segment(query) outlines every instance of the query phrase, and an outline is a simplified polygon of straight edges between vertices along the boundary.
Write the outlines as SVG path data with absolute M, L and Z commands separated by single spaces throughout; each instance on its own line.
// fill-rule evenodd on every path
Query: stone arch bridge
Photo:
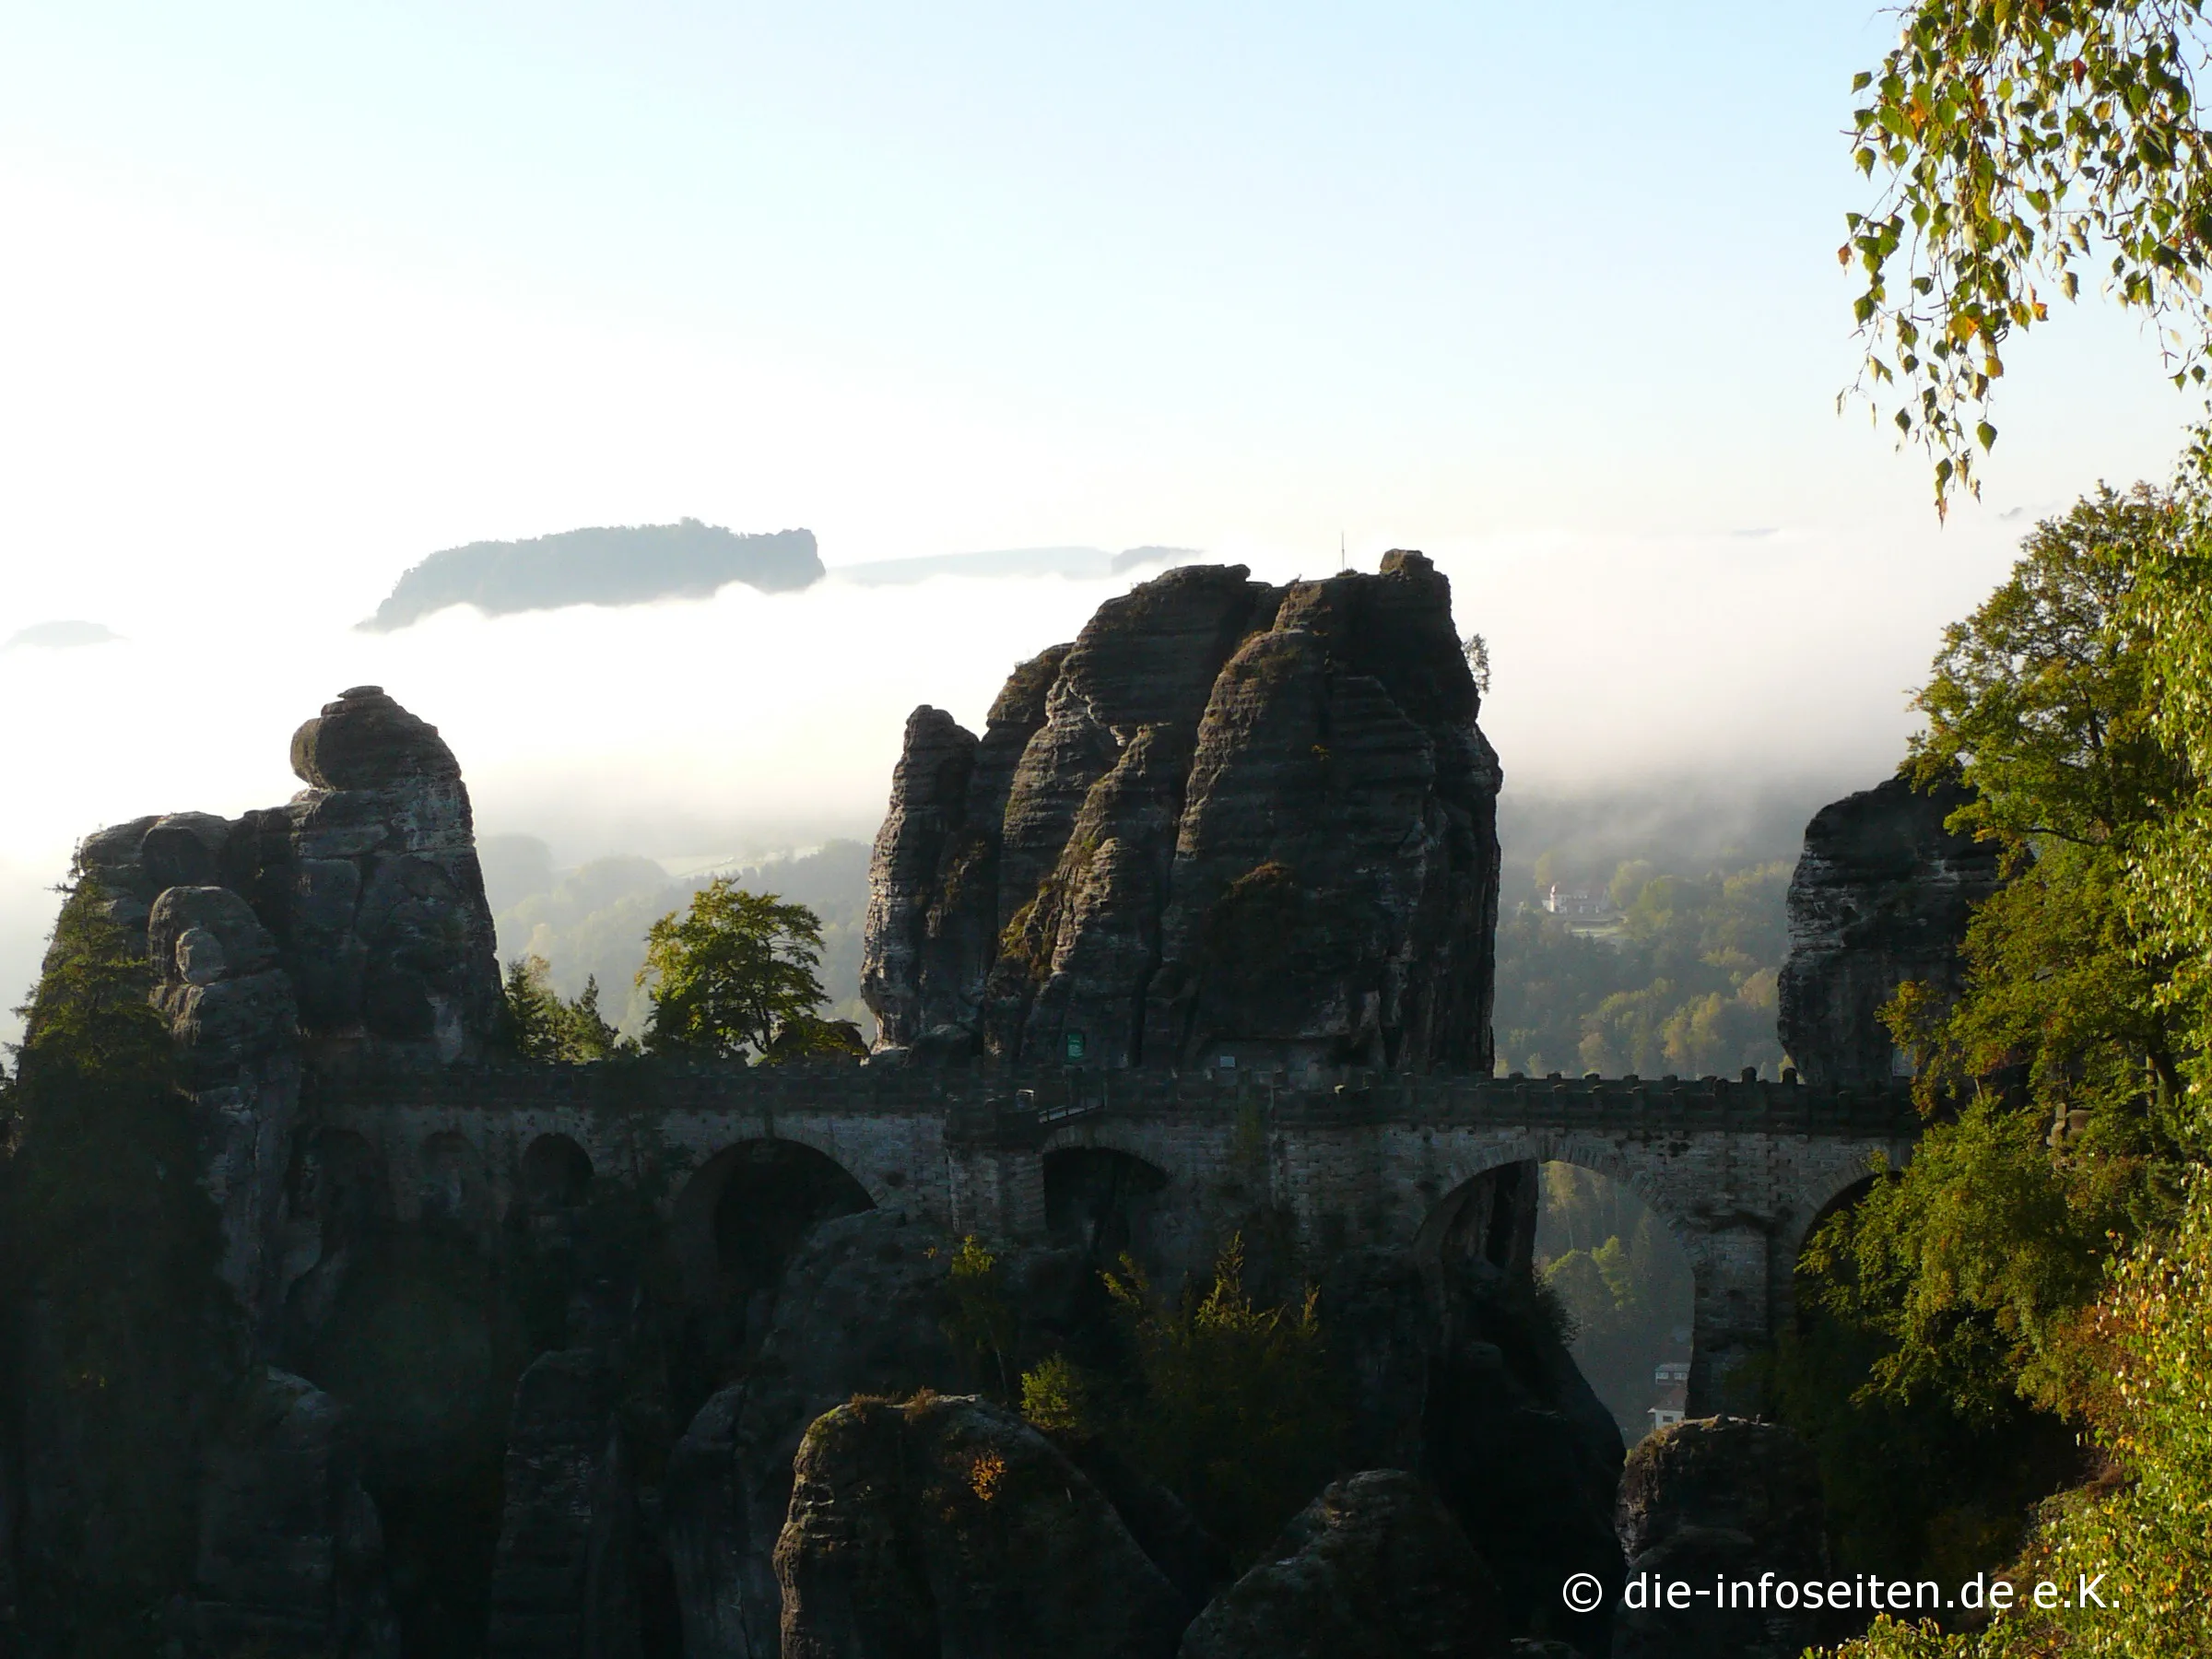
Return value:
M 1795 1256 L 1820 1214 L 1867 1179 L 1877 1157 L 1900 1167 L 1910 1156 L 1918 1123 L 1901 1088 L 1720 1080 L 1540 1079 L 1372 1074 L 1293 1085 L 1282 1076 L 1071 1070 L 1049 1075 L 865 1066 L 679 1067 L 641 1061 L 575 1068 L 485 1067 L 386 1076 L 309 1074 L 306 1105 L 324 1136 L 357 1137 L 385 1212 L 403 1223 L 441 1212 L 487 1221 L 529 1204 L 533 1183 L 610 1180 L 643 1185 L 665 1211 L 689 1288 L 703 1296 L 714 1286 L 717 1206 L 742 1159 L 764 1151 L 804 1159 L 853 1195 L 959 1232 L 1017 1241 L 1045 1235 L 1054 1172 L 1074 1154 L 1118 1154 L 1144 1174 L 1154 1255 L 1172 1271 L 1202 1265 L 1227 1232 L 1263 1210 L 1283 1218 L 1308 1260 L 1346 1246 L 1416 1244 L 1495 1171 L 1560 1160 L 1624 1182 L 1661 1218 L 1686 1252 L 1696 1277 L 1689 1410 L 1711 1410 L 1722 1375 L 1790 1318 Z

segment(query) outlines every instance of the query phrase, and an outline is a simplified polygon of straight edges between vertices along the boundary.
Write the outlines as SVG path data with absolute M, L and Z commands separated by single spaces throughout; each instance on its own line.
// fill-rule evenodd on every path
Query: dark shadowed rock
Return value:
M 1101 606 L 1076 641 L 1017 669 L 979 742 L 931 709 L 915 714 L 875 860 L 864 985 L 888 1048 L 951 1047 L 949 1030 L 996 1054 L 1119 1065 L 1189 1063 L 1221 1048 L 1264 1063 L 1488 1065 L 1497 877 L 1497 759 L 1475 724 L 1479 700 L 1452 623 L 1449 584 L 1418 553 L 1392 552 L 1380 571 L 1272 589 L 1234 566 L 1178 569 Z
M 282 969 L 274 938 L 241 895 L 222 886 L 169 887 L 152 902 L 146 929 L 155 1005 L 168 1019 L 182 1077 L 190 1088 L 201 1182 L 221 1215 L 223 1247 L 220 1272 L 244 1308 L 272 1316 L 281 1271 L 272 1247 L 293 1151 L 300 1101 L 300 1063 L 297 1010 L 290 976 Z
M 1854 1084 L 1885 1083 L 1894 1075 L 1895 1046 L 1878 1011 L 1906 980 L 1922 981 L 1952 996 L 1962 987 L 1959 952 L 1971 907 L 1999 886 L 2000 848 L 1947 831 L 1944 821 L 1971 797 L 1955 784 L 1920 794 L 1904 778 L 1896 778 L 1823 807 L 1811 820 L 1787 899 L 1792 950 L 1780 976 L 1778 1028 L 1782 1042 L 1807 1083 Z
M 269 1370 L 226 1433 L 207 1453 L 191 1620 L 209 1651 L 358 1659 L 399 1659 L 399 1637 L 384 1584 L 382 1534 L 376 1509 L 359 1484 L 334 1400 L 299 1377 Z
M 664 1485 L 664 1512 L 690 1659 L 763 1659 L 777 1653 L 780 1596 L 771 1555 L 791 1500 L 793 1459 L 808 1424 L 854 1395 L 905 1396 L 924 1388 L 958 1393 L 1003 1380 L 947 1334 L 955 1310 L 947 1284 L 956 1247 L 950 1238 L 896 1211 L 873 1210 L 821 1222 L 794 1256 L 775 1297 L 767 1336 L 742 1380 L 720 1391 L 701 1407 L 670 1455 Z M 1065 1344 L 1079 1315 L 1085 1269 L 1079 1253 L 1063 1248 L 1001 1251 L 998 1283 L 1017 1323 L 1016 1347 L 1032 1359 Z M 1133 1476 L 1107 1491 L 1135 1505 L 1131 1529 L 1182 1583 L 1205 1578 L 1210 1545 L 1181 1529 L 1169 1511 L 1174 1500 Z
M 1631 1453 L 1622 1477 L 1616 1520 L 1630 1575 L 1652 1573 L 1704 1583 L 1759 1580 L 1765 1573 L 1794 1583 L 1827 1577 L 1825 1523 L 1818 1467 L 1805 1442 L 1781 1426 L 1726 1417 L 1687 1421 L 1652 1434 Z M 1623 1609 L 1616 1626 L 1615 1659 L 1789 1659 L 1830 1632 L 1824 1621 L 1809 1613 L 1753 1606 L 1719 1607 L 1709 1598 L 1685 1609 Z
M 1171 1584 L 1182 1601 L 1185 1618 L 1194 1617 L 1229 1578 L 1230 1560 L 1228 1550 L 1214 1538 L 1176 1495 L 1145 1475 L 1101 1436 L 1054 1433 L 1048 1436 L 1112 1506 L 1134 1539 Z
M 639 1652 L 641 1623 L 635 1595 L 636 1497 L 629 1453 L 613 1411 L 614 1379 L 604 1354 L 590 1348 L 546 1353 L 532 1364 L 518 1384 L 506 1453 L 504 1508 L 491 1591 L 488 1650 L 497 1659 L 628 1659 Z
M 978 740 L 943 711 L 924 706 L 908 717 L 900 757 L 894 771 L 890 809 L 877 838 L 865 932 L 863 984 L 870 988 L 880 1019 L 895 1022 L 909 1044 L 929 1029 L 930 986 L 925 985 L 924 949 L 939 875 L 965 826 L 968 793 Z
M 1202 1613 L 1182 1641 L 1181 1659 L 1504 1659 L 1507 1650 L 1503 1618 L 1492 1576 L 1445 1505 L 1421 1480 L 1398 1470 L 1373 1470 L 1334 1483 L 1288 1526 L 1268 1555 Z
M 493 926 L 476 852 L 470 800 L 454 758 L 437 732 L 373 686 L 347 690 L 294 735 L 291 762 L 306 788 L 286 806 L 252 811 L 232 821 L 194 812 L 138 819 L 88 836 L 78 851 L 83 868 L 98 881 L 112 918 L 134 929 L 146 924 L 155 900 L 169 888 L 227 888 L 244 900 L 271 939 L 292 992 L 299 1032 L 316 1054 L 346 1053 L 399 1064 L 443 1064 L 477 1058 L 499 1043 L 506 1029 Z
M 1613 1503 L 1623 1454 L 1618 1429 L 1536 1305 L 1509 1241 L 1501 1245 L 1509 1266 L 1463 1253 L 1425 1260 L 1418 1252 L 1376 1249 L 1345 1253 L 1331 1263 L 1321 1281 L 1320 1313 L 1352 1408 L 1352 1455 L 1362 1462 L 1391 1454 L 1430 1480 L 1499 1579 L 1499 1604 L 1511 1630 L 1555 1632 L 1601 1653 L 1623 1566 L 1613 1529 Z M 1575 1572 L 1592 1572 L 1607 1590 L 1606 1601 L 1591 1615 L 1571 1615 L 1558 1602 L 1559 1585 Z M 1513 1205 L 1518 1183 L 1506 1181 L 1491 1204 L 1476 1204 L 1477 1223 Z
M 769 1333 L 746 1377 L 708 1400 L 671 1453 L 663 1492 L 667 1529 L 690 1659 L 762 1659 L 777 1652 L 780 1605 L 771 1556 L 790 1502 L 793 1458 L 808 1423 L 853 1394 L 904 1394 L 924 1387 L 963 1387 L 969 1368 L 946 1334 L 950 1240 L 897 1212 L 870 1211 L 822 1223 L 793 1259 L 776 1300 Z
M 382 790 L 430 782 L 454 782 L 461 776 L 458 764 L 434 727 L 406 710 L 376 686 L 350 688 L 298 728 L 292 738 L 290 762 L 296 775 L 312 788 L 330 790 Z
M 477 1056 L 505 1030 L 494 934 L 474 843 L 473 815 L 458 766 L 438 733 L 373 686 L 351 688 L 300 727 L 293 741 L 293 769 L 310 787 L 278 814 L 250 815 L 242 827 L 253 854 L 232 859 L 238 880 L 283 942 L 300 997 L 302 1028 L 320 1048 L 361 1049 L 395 1059 L 444 1064 Z
M 782 1659 L 994 1659 L 1006 1655 L 1053 1655 L 1055 1659 L 1144 1659 L 1172 1654 L 1185 1618 L 1175 1592 L 1129 1535 L 1112 1506 L 1050 1441 L 1013 1414 L 973 1397 L 924 1396 L 904 1404 L 860 1399 L 826 1414 L 809 1429 L 795 1459 L 793 1500 L 773 1557 L 782 1592 Z

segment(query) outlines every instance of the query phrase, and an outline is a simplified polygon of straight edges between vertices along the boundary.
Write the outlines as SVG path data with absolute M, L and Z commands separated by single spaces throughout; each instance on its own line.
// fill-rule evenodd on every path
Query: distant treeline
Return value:
M 1775 1031 L 1777 979 L 1788 947 L 1784 900 L 1806 822 L 1818 806 L 1852 785 L 1836 782 L 1753 796 L 1717 797 L 1686 789 L 1500 803 L 1504 859 L 1497 950 L 1496 1053 L 1503 1071 L 1697 1076 L 1729 1075 L 1752 1066 L 1771 1078 L 1784 1060 Z M 1554 885 L 1598 910 L 1596 914 L 1555 914 L 1544 908 Z

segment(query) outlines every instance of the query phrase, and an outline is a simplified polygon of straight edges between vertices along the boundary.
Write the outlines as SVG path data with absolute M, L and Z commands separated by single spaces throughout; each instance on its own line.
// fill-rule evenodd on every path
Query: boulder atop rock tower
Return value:
M 226 888 L 241 899 L 273 942 L 296 1004 L 298 1035 L 316 1053 L 355 1053 L 391 1062 L 443 1064 L 477 1058 L 504 1028 L 493 927 L 475 848 L 471 806 L 458 763 L 438 732 L 374 686 L 350 688 L 300 727 L 291 742 L 291 767 L 307 786 L 285 806 L 250 811 L 234 820 L 190 812 L 135 820 L 88 836 L 78 855 L 107 896 L 115 920 L 142 929 L 169 888 Z
M 1418 551 L 1387 553 L 1379 571 L 1277 587 L 1251 581 L 1245 567 L 1179 568 L 1102 605 L 1077 639 L 1016 668 L 979 738 L 927 706 L 911 719 L 872 872 L 862 984 L 888 1046 L 1055 1064 L 1489 1066 L 1492 948 L 1498 892 L 1497 759 L 1476 723 L 1480 700 L 1452 620 L 1449 582 Z

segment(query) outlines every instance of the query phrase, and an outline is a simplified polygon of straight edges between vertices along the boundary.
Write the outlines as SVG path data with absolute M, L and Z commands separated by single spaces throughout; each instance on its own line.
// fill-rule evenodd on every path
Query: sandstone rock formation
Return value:
M 773 1557 L 782 1592 L 782 1653 L 785 1659 L 987 1659 L 1011 1654 L 1053 1654 L 1057 1659 L 1167 1659 L 1185 1621 L 1178 1596 L 1089 1481 L 1048 1441 L 1017 1416 L 971 1396 L 919 1396 L 906 1403 L 859 1399 L 822 1416 L 808 1430 L 795 1458 L 793 1500 Z
M 1352 1458 L 1371 1465 L 1386 1456 L 1423 1475 L 1441 1494 L 1498 1578 L 1498 1604 L 1510 1628 L 1562 1634 L 1589 1652 L 1602 1653 L 1623 1565 L 1613 1530 L 1613 1503 L 1623 1454 L 1619 1430 L 1536 1307 L 1525 1278 L 1488 1260 L 1465 1257 L 1423 1263 L 1414 1253 L 1377 1249 L 1347 1253 L 1332 1263 L 1321 1280 L 1320 1317 L 1343 1370 L 1353 1411 Z M 1569 1615 L 1557 1602 L 1558 1586 L 1575 1572 L 1594 1573 L 1607 1591 L 1605 1603 L 1591 1614 Z
M 1682 1422 L 1647 1437 L 1630 1455 L 1620 1484 L 1617 1521 L 1630 1572 L 1697 1583 L 1758 1581 L 1765 1573 L 1793 1583 L 1828 1577 L 1825 1518 L 1818 1466 L 1804 1441 L 1782 1426 L 1724 1417 Z M 1615 1659 L 1788 1659 L 1834 1632 L 1832 1623 L 1801 1608 L 1721 1606 L 1710 1596 L 1687 1608 L 1624 1608 L 1616 1623 Z
M 1919 794 L 1900 776 L 1823 807 L 1810 821 L 1787 899 L 1792 949 L 1779 982 L 1779 1031 L 1783 1046 L 1806 1082 L 1858 1085 L 1886 1082 L 1895 1073 L 1894 1045 L 1877 1013 L 1903 982 L 1916 979 L 1954 995 L 1962 984 L 1959 951 L 1971 907 L 1999 886 L 1999 849 L 1947 830 L 1944 822 L 1969 796 L 1956 785 Z
M 110 897 L 110 913 L 125 926 L 147 926 L 156 900 L 171 887 L 225 888 L 243 899 L 272 940 L 296 1004 L 298 1031 L 318 1056 L 366 1052 L 391 1061 L 441 1064 L 477 1057 L 502 1029 L 504 1018 L 492 924 L 474 847 L 472 813 L 457 762 L 436 731 L 373 686 L 348 689 L 298 730 L 291 745 L 292 767 L 306 787 L 286 806 L 251 811 L 233 821 L 194 812 L 137 819 L 87 838 L 80 861 Z
M 182 1079 L 190 1086 L 200 1178 L 222 1218 L 221 1275 L 243 1308 L 272 1308 L 282 1265 L 273 1257 L 272 1224 L 280 1211 L 298 1117 L 300 1069 L 292 981 L 279 964 L 274 939 L 241 896 L 220 886 L 175 886 L 160 891 L 152 902 L 146 930 L 155 1006 L 168 1018 Z
M 1490 963 L 1497 897 L 1496 758 L 1476 724 L 1479 700 L 1452 622 L 1448 582 L 1418 552 L 1386 554 L 1381 571 L 1275 588 L 1249 581 L 1242 566 L 1177 569 L 1102 606 L 1077 640 L 1020 665 L 1006 684 L 980 739 L 926 706 L 911 718 L 873 867 L 862 985 L 889 1048 L 1110 1065 L 1218 1063 L 1489 1067 Z
M 269 1369 L 228 1431 L 208 1453 L 191 1618 L 194 1633 L 210 1651 L 359 1659 L 399 1659 L 399 1634 L 384 1583 L 382 1532 L 376 1510 L 361 1487 L 335 1402 L 303 1379 Z
M 771 1557 L 791 1500 L 794 1456 L 810 1422 L 854 1394 L 908 1395 L 919 1389 L 963 1390 L 977 1382 L 976 1360 L 947 1334 L 952 1307 L 947 1286 L 954 1241 L 894 1211 L 870 1211 L 822 1222 L 807 1239 L 787 1270 L 766 1341 L 744 1378 L 708 1399 L 671 1453 L 664 1490 L 665 1513 L 685 1626 L 686 1653 L 694 1659 L 763 1659 L 777 1653 L 779 1593 Z M 1065 1323 L 1073 1301 L 1078 1264 L 1070 1252 L 1006 1252 L 1000 1258 L 1009 1303 L 1027 1322 Z
M 1180 1659 L 1500 1659 L 1509 1652 L 1495 1583 L 1449 1511 L 1421 1481 L 1398 1470 L 1373 1470 L 1334 1483 L 1287 1527 L 1268 1556 L 1208 1606 L 1185 1634 Z
M 146 947 L 147 994 L 169 1029 L 191 1152 L 177 1173 L 207 1194 L 218 1233 L 213 1266 L 244 1320 L 206 1333 L 207 1374 L 284 1365 L 255 1385 L 254 1434 L 236 1428 L 179 1450 L 183 1465 L 200 1465 L 202 1535 L 194 1617 L 218 1645 L 257 1641 L 273 1652 L 383 1653 L 392 1620 L 362 1599 L 383 1528 L 364 1478 L 335 1473 L 357 1450 L 340 1452 L 331 1396 L 289 1372 L 309 1368 L 336 1394 L 345 1366 L 317 1346 L 376 1230 L 364 1225 L 381 1190 L 362 1142 L 302 1122 L 302 1075 L 316 1063 L 414 1069 L 475 1059 L 500 1042 L 506 1018 L 465 790 L 453 757 L 433 729 L 372 687 L 349 689 L 299 729 L 291 758 L 304 788 L 289 804 L 229 818 L 191 812 L 143 818 L 94 833 L 78 850 L 84 883 L 70 904 L 94 906 Z M 23 1466 L 29 1510 L 48 1519 L 89 1513 L 66 1468 L 68 1435 L 83 1429 L 61 1400 L 33 1397 L 20 1403 L 21 1420 L 55 1426 Z M 394 1390 L 346 1393 L 363 1446 L 382 1451 L 379 1417 Z M 340 1334 L 357 1358 L 393 1329 L 373 1320 Z M 212 1393 L 186 1415 L 215 1424 L 228 1407 Z M 34 1308 L 17 1307 L 29 1348 L 44 1327 Z M 418 1401 L 441 1380 L 409 1376 L 402 1393 Z M 407 1311 L 409 1336 L 422 1336 L 421 1302 Z M 190 1494 L 162 1500 L 164 1514 L 192 1508 Z M 475 1358 L 488 1383 L 494 1367 L 488 1348 Z
M 636 1659 L 641 1621 L 635 1594 L 636 1492 L 629 1454 L 614 1411 L 614 1377 L 603 1352 L 582 1348 L 551 1351 L 537 1358 L 520 1380 L 507 1446 L 502 1524 L 491 1590 L 488 1651 L 496 1659 Z
M 1512 1264 L 1526 1262 L 1513 1191 L 1467 1207 L 1475 1243 L 1496 1243 L 1506 1265 L 1481 1258 L 1465 1240 L 1458 1253 L 1376 1250 L 1345 1253 L 1321 1282 L 1320 1317 L 1355 1411 L 1347 1467 L 1371 1466 L 1385 1454 L 1427 1475 L 1507 1583 L 1498 1604 L 1517 1629 L 1540 1621 L 1603 1653 L 1606 1614 L 1570 1618 L 1551 1600 L 1567 1573 L 1587 1570 L 1617 1587 L 1621 1569 L 1611 1509 L 1622 1453 L 1618 1430 L 1535 1308 Z M 745 1376 L 707 1401 L 669 1458 L 662 1501 L 692 1659 L 763 1659 L 777 1653 L 779 1593 L 770 1556 L 792 1495 L 792 1462 L 808 1423 L 853 1394 L 902 1397 L 925 1387 L 949 1392 L 1006 1382 L 951 1337 L 950 1239 L 894 1211 L 877 1210 L 822 1222 L 794 1255 L 776 1300 L 769 1335 Z M 1174 1499 L 1127 1467 L 1108 1444 L 1059 1442 L 1175 1590 L 1184 1618 L 1201 1606 L 1223 1575 L 1219 1552 Z M 997 1261 L 1003 1296 L 1017 1323 L 1015 1369 L 1081 1344 L 1089 1268 L 1080 1249 L 1003 1248 Z

